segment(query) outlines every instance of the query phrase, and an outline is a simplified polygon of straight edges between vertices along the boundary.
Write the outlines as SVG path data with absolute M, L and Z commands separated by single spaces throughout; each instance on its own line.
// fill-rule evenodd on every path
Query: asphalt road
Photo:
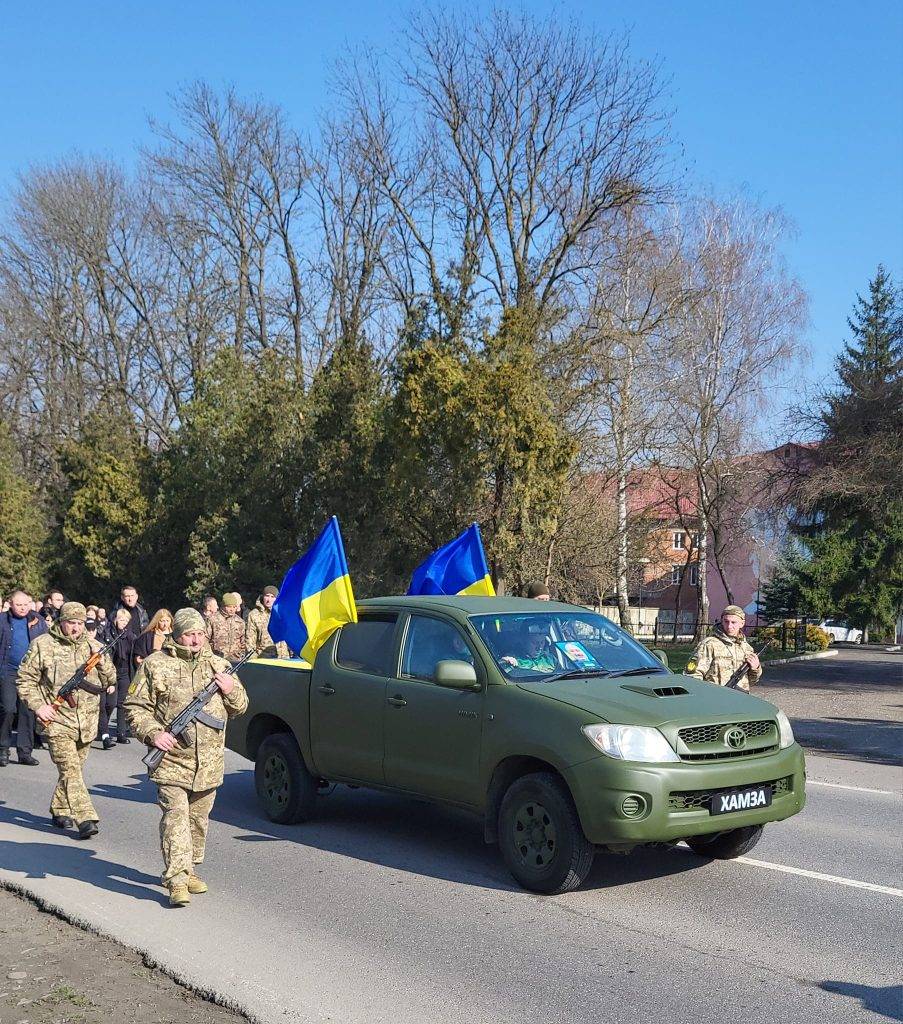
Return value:
M 45 752 L 39 769 L 11 766 L 0 773 L 0 879 L 142 951 L 173 974 L 264 1021 L 421 1024 L 651 1022 L 865 1021 L 903 1020 L 899 943 L 903 890 L 900 859 L 901 769 L 868 755 L 857 737 L 838 757 L 810 756 L 809 803 L 801 816 L 767 828 L 765 838 L 744 862 L 706 862 L 684 848 L 600 856 L 584 889 L 561 897 L 536 897 L 513 887 L 493 848 L 483 846 L 479 822 L 464 813 L 399 797 L 340 788 L 324 802 L 319 821 L 295 828 L 271 825 L 258 812 L 250 763 L 230 754 L 227 780 L 217 799 L 204 874 L 213 890 L 184 911 L 170 911 L 158 883 L 157 812 L 152 788 L 140 773 L 138 745 L 91 752 L 87 772 L 102 819 L 102 834 L 90 843 L 77 843 L 49 827 L 46 809 L 54 773 Z M 869 703 L 873 679 L 901 672 L 903 660 L 889 655 L 874 669 L 853 656 L 847 666 L 847 690 L 861 685 Z M 892 711 L 901 703 L 899 687 L 881 688 Z M 796 675 L 781 682 L 789 692 L 813 687 L 795 686 Z M 777 666 L 769 684 L 778 695 Z

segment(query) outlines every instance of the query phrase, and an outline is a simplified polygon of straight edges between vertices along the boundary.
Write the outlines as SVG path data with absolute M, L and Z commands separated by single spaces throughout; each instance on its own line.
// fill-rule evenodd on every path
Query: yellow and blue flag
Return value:
M 301 657 L 312 663 L 317 652 L 337 628 L 347 622 L 357 622 L 357 612 L 337 517 L 333 515 L 309 550 L 288 570 L 272 608 L 268 630 L 274 642 L 283 641 L 294 651 L 300 651 Z
M 474 595 L 495 596 L 478 524 L 474 523 L 457 537 L 433 553 L 415 569 L 407 595 Z

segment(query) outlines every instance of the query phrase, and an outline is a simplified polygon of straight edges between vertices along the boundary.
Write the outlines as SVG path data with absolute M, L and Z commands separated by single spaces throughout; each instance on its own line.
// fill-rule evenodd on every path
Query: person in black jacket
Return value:
M 109 721 L 114 705 L 116 709 L 116 743 L 129 744 L 129 731 L 123 704 L 133 677 L 132 662 L 132 648 L 135 639 L 130 630 L 131 614 L 128 608 L 123 607 L 116 612 L 109 631 L 109 640 L 118 637 L 118 641 L 109 653 L 116 671 L 116 690 L 115 694 L 105 693 L 101 695 L 98 734 L 103 744 L 103 749 L 109 749 L 115 744 L 109 733 Z
M 22 765 L 35 766 L 40 762 L 32 756 L 35 737 L 35 717 L 32 711 L 18 699 L 16 680 L 19 666 L 31 642 L 34 638 L 47 632 L 47 627 L 42 617 L 31 609 L 32 600 L 29 594 L 17 589 L 10 597 L 10 609 L 0 615 L 0 730 L 0 768 L 8 765 L 12 734 L 12 723 L 18 712 L 16 741 L 18 761 Z
M 130 630 L 134 637 L 138 637 L 148 626 L 149 618 L 147 611 L 139 602 L 139 596 L 135 587 L 131 585 L 122 586 L 119 600 L 114 606 L 112 610 L 114 614 L 121 608 L 128 608 L 131 618 Z

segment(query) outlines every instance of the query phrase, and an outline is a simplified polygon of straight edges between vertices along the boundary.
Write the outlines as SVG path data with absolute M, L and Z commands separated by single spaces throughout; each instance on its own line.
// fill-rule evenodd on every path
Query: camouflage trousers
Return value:
M 210 814 L 215 800 L 216 788 L 195 792 L 176 785 L 158 783 L 158 803 L 163 813 L 160 825 L 160 836 L 164 867 L 162 882 L 165 887 L 186 883 L 195 865 L 203 861 Z
M 83 742 L 68 736 L 49 736 L 44 738 L 48 745 L 50 756 L 59 773 L 59 779 L 51 799 L 50 810 L 52 816 L 72 817 L 77 824 L 89 820 L 100 820 L 90 797 L 83 776 L 83 769 L 90 747 L 90 742 Z

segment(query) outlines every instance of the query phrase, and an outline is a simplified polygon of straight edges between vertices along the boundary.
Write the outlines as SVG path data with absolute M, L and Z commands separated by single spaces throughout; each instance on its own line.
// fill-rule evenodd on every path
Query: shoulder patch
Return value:
M 694 659 L 690 659 L 687 664 L 686 669 L 689 672 L 694 672 L 697 666 L 697 661 Z

